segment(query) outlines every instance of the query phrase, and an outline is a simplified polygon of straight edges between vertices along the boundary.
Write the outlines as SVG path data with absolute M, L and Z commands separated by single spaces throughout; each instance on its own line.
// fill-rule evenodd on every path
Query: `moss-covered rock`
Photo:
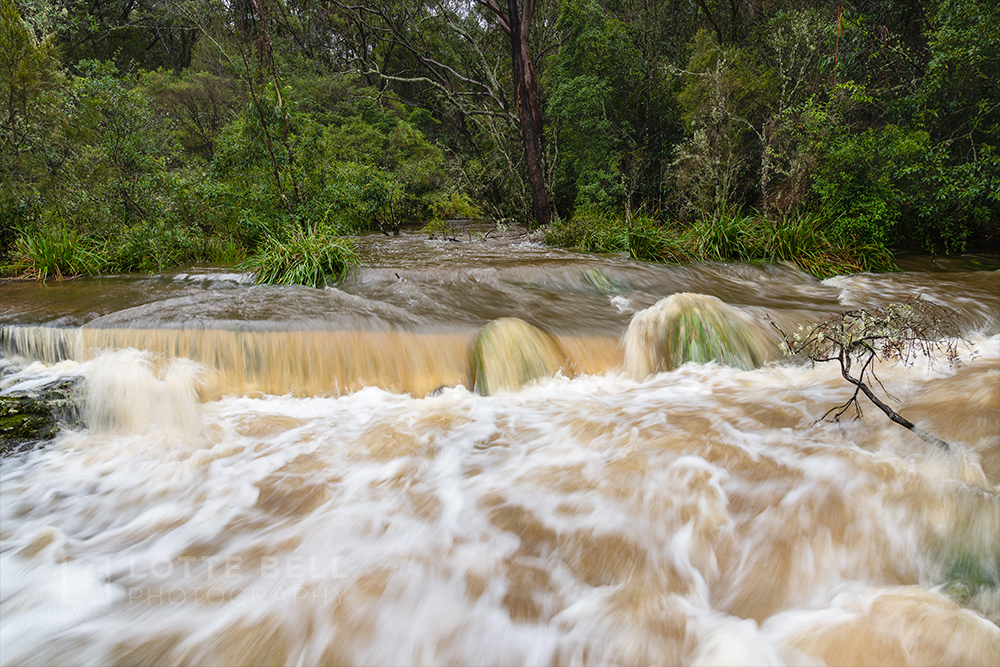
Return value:
M 55 437 L 62 423 L 78 423 L 79 417 L 77 380 L 62 380 L 57 383 L 29 390 L 13 392 L 0 396 L 0 457 L 5 457 L 12 454 L 30 449 Z
M 535 379 L 554 376 L 566 363 L 565 354 L 552 336 L 517 318 L 500 318 L 483 327 L 474 339 L 471 353 L 472 379 L 477 392 L 483 395 L 489 395 L 502 390 L 512 391 Z
M 976 557 L 970 550 L 964 550 L 959 553 L 947 575 L 947 581 L 944 589 L 946 593 L 960 602 L 965 603 L 980 594 L 985 590 L 995 590 L 1000 588 L 1000 558 L 995 555 L 993 559 Z
M 625 341 L 627 370 L 633 378 L 641 380 L 653 373 L 672 370 L 688 362 L 704 363 L 715 362 L 746 370 L 760 367 L 776 347 L 772 339 L 762 327 L 735 308 L 715 297 L 701 294 L 679 293 L 669 296 L 634 317 L 626 333 Z

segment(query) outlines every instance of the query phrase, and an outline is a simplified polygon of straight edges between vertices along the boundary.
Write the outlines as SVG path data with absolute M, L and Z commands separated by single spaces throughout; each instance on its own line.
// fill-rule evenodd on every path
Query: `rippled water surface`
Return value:
M 995 665 L 1000 661 L 1000 276 L 987 258 L 907 261 L 904 273 L 837 277 L 821 282 L 785 266 L 713 265 L 666 266 L 576 254 L 469 234 L 462 242 L 428 240 L 420 235 L 365 239 L 365 268 L 339 288 L 256 287 L 232 271 L 204 268 L 156 277 L 119 277 L 67 283 L 0 285 L 0 341 L 7 366 L 0 395 L 56 377 L 82 379 L 85 421 L 65 428 L 52 444 L 0 464 L 0 658 L 4 665 L 641 664 L 790 664 Z M 957 311 L 965 338 L 956 367 L 939 359 L 878 369 L 895 408 L 953 446 L 951 453 L 933 448 L 872 409 L 838 424 L 817 420 L 852 393 L 836 367 L 781 360 L 767 316 L 786 328 L 850 308 L 903 300 L 918 295 Z M 749 371 L 709 362 L 648 374 L 624 371 L 640 344 L 625 333 L 634 316 L 681 291 L 720 298 L 770 351 L 763 366 Z M 540 329 L 564 358 L 555 375 L 486 396 L 475 391 L 475 346 L 489 323 L 513 316 Z

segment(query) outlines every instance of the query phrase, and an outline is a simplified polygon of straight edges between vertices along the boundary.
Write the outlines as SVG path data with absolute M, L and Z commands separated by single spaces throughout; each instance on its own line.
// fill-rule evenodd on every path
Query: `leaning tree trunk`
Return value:
M 543 124 L 537 87 L 528 41 L 530 22 L 534 7 L 534 0 L 527 0 L 524 12 L 520 14 L 517 0 L 507 0 L 507 24 L 509 28 L 515 98 L 522 135 L 528 180 L 532 199 L 533 217 L 537 226 L 547 225 L 550 219 L 550 209 L 545 180 L 544 157 L 542 147 Z

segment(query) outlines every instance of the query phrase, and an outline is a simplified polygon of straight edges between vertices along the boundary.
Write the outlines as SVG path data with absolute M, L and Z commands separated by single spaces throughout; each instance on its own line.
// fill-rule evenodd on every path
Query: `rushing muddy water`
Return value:
M 1000 272 L 982 267 L 997 258 L 912 261 L 901 274 L 840 276 L 821 282 L 785 266 L 709 265 L 672 267 L 567 253 L 509 240 L 436 241 L 405 235 L 365 240 L 366 267 L 338 290 L 251 286 L 240 275 L 206 268 L 166 276 L 0 286 L 1 394 L 58 377 L 81 377 L 85 388 L 84 422 L 65 429 L 52 444 L 0 464 L 0 660 L 5 665 L 791 664 L 1000 665 Z M 787 328 L 851 307 L 904 300 L 916 295 L 957 310 L 966 339 L 954 368 L 940 359 L 878 369 L 900 412 L 954 446 L 949 454 L 932 447 L 870 408 L 859 421 L 816 422 L 852 393 L 836 367 L 781 360 L 766 315 Z M 749 371 L 717 363 L 656 366 L 638 326 L 677 292 L 718 297 L 761 351 Z M 530 331 L 553 362 L 532 382 L 476 393 L 487 359 L 528 360 Z M 502 337 L 497 325 L 521 320 Z

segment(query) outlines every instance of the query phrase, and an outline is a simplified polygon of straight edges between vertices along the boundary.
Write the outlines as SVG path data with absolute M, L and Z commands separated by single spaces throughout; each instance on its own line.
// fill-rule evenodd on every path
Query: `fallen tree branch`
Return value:
M 952 448 L 948 443 L 928 433 L 901 415 L 880 398 L 872 388 L 873 383 L 887 395 L 892 397 L 874 371 L 874 361 L 894 361 L 911 367 L 918 356 L 924 356 L 930 362 L 936 357 L 942 357 L 952 368 L 958 361 L 958 343 L 966 341 L 961 337 L 955 313 L 917 297 L 905 303 L 847 311 L 812 326 L 802 326 L 789 336 L 772 321 L 772 325 L 783 338 L 782 346 L 787 355 L 802 355 L 813 363 L 837 361 L 843 378 L 855 388 L 851 397 L 844 403 L 828 410 L 820 420 L 826 420 L 833 412 L 833 420 L 837 421 L 853 406 L 856 419 L 862 415 L 859 394 L 863 394 L 892 421 L 908 429 L 922 439 L 947 451 Z

